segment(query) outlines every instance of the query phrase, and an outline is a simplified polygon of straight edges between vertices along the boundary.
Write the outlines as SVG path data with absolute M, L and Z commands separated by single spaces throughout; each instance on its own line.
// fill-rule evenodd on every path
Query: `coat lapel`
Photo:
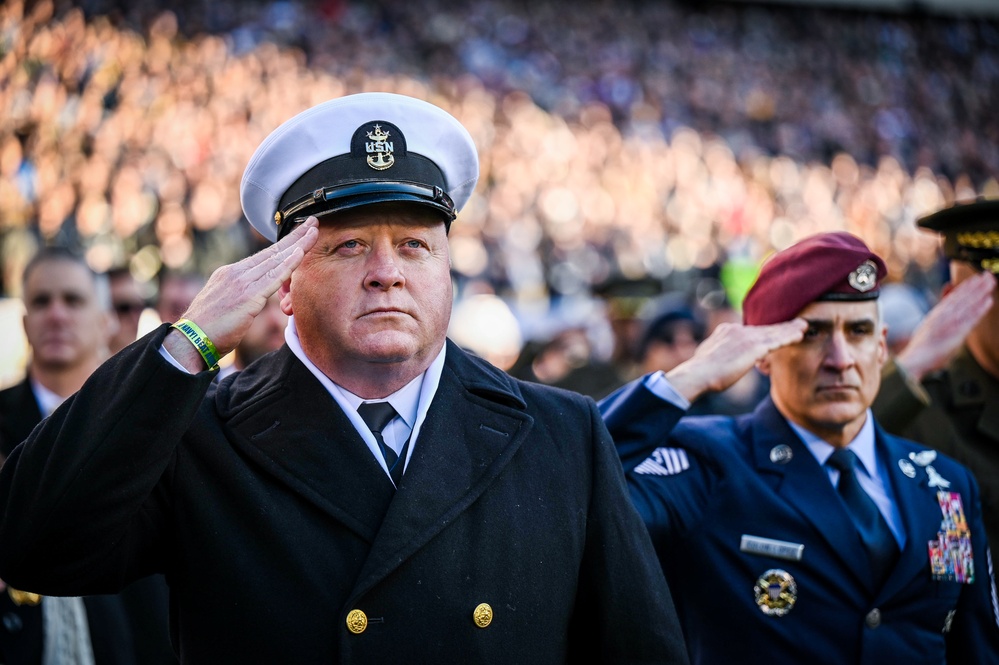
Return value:
M 363 593 L 387 575 L 464 512 L 497 478 L 516 454 L 532 427 L 533 419 L 523 411 L 525 405 L 509 379 L 476 366 L 460 349 L 449 343 L 446 362 L 440 384 L 415 445 L 411 459 L 355 587 L 355 594 Z
M 369 541 L 374 540 L 394 492 L 391 482 L 337 403 L 301 362 L 286 347 L 235 376 L 235 381 L 221 383 L 216 399 L 221 416 L 228 421 L 230 440 L 274 477 Z M 228 404 L 236 405 L 228 412 Z
M 0 455 L 8 455 L 22 441 L 27 438 L 36 425 L 42 420 L 42 415 L 31 387 L 29 378 L 19 384 L 0 393 Z
M 906 476 L 899 465 L 899 460 L 909 460 L 908 454 L 912 449 L 897 438 L 887 435 L 878 428 L 877 437 L 879 448 L 884 453 L 882 459 L 885 463 L 906 536 L 906 545 L 902 552 L 898 563 L 879 594 L 882 597 L 889 597 L 909 585 L 914 577 L 921 574 L 930 575 L 928 543 L 940 529 L 943 517 L 937 497 L 937 490 L 929 485 L 929 477 L 920 464 L 914 467 L 917 475 L 913 478 Z
M 752 420 L 754 455 L 757 470 L 769 477 L 774 490 L 815 529 L 828 544 L 828 550 L 843 561 L 845 566 L 858 581 L 873 592 L 873 580 L 870 573 L 869 557 L 863 545 L 857 530 L 825 472 L 807 447 L 777 410 L 771 399 L 767 398 L 754 412 Z M 790 450 L 790 460 L 785 453 L 771 455 L 771 451 L 785 451 Z M 803 557 L 810 556 L 806 550 Z

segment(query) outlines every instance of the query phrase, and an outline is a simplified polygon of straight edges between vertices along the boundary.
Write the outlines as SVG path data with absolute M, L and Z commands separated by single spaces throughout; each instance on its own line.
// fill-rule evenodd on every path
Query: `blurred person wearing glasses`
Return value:
M 111 335 L 109 341 L 109 347 L 111 354 L 116 353 L 129 344 L 136 340 L 140 318 L 147 305 L 142 295 L 138 282 L 127 267 L 111 269 L 106 273 L 110 290 L 112 311 L 117 321 L 117 328 Z

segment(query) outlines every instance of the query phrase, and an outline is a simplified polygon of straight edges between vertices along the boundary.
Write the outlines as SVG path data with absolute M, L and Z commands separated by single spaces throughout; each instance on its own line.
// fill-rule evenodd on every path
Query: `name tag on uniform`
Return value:
M 803 554 L 804 545 L 790 542 L 753 536 L 745 534 L 741 536 L 740 551 L 765 556 L 794 561 L 801 561 Z

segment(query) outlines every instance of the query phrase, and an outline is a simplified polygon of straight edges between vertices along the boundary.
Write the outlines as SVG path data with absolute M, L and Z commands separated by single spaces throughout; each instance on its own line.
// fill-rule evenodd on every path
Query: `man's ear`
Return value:
M 291 278 L 289 278 L 282 283 L 277 292 L 279 296 L 281 310 L 285 315 L 289 316 L 293 315 L 291 293 Z
M 766 376 L 770 376 L 770 369 L 769 354 L 768 354 L 756 362 L 756 367 L 758 371 L 762 374 Z
M 880 333 L 878 341 L 878 356 L 879 368 L 883 368 L 889 357 L 889 353 L 887 339 L 888 326 L 885 324 L 880 327 Z

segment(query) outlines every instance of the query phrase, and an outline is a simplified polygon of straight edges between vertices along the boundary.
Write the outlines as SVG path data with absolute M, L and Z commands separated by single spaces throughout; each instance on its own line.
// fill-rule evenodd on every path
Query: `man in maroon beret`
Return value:
M 804 240 L 766 260 L 744 303 L 744 325 L 723 324 L 696 350 L 694 357 L 665 374 L 656 372 L 628 385 L 602 402 L 600 410 L 618 447 L 633 500 L 649 529 L 677 606 L 692 662 L 925 663 L 999 663 L 999 614 L 976 482 L 967 468 L 933 450 L 883 432 L 870 413 L 888 351 L 877 300 L 886 265 L 860 239 L 846 233 L 824 233 Z M 706 392 L 724 389 L 755 365 L 771 379 L 771 393 L 752 414 L 735 417 L 682 417 L 687 406 Z

